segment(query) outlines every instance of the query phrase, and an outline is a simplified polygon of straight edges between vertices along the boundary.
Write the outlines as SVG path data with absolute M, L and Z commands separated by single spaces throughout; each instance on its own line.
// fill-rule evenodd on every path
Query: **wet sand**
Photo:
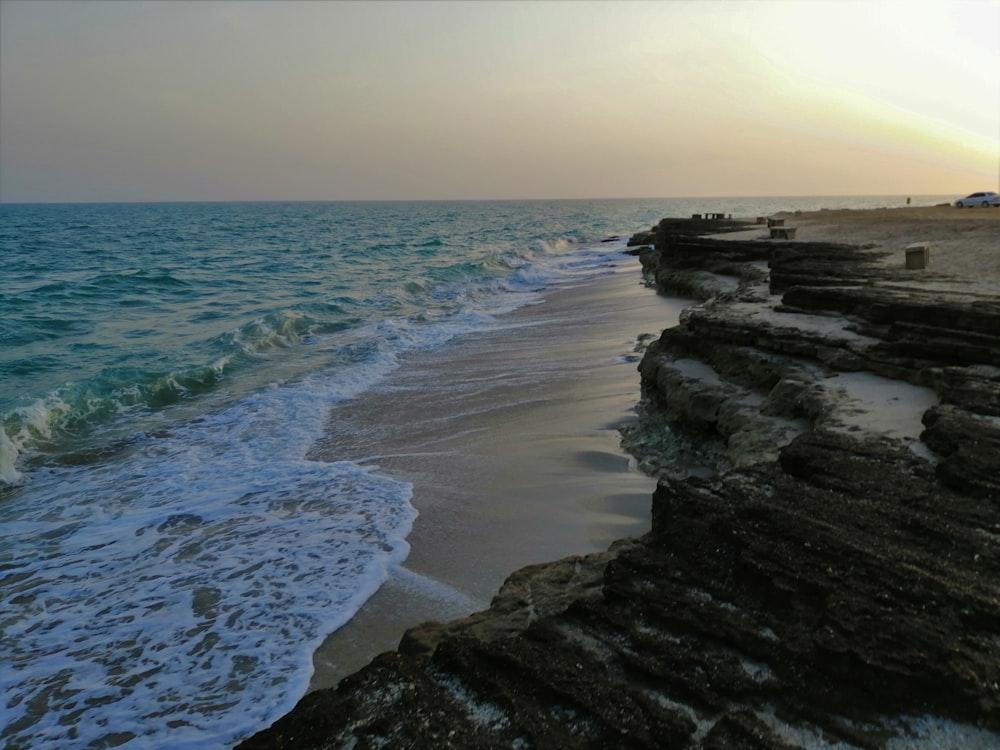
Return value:
M 315 655 L 311 689 L 331 686 L 381 652 L 395 648 L 405 629 L 427 620 L 449 620 L 484 608 L 507 576 L 522 566 L 605 549 L 614 540 L 648 531 L 650 499 L 655 485 L 620 448 L 618 427 L 633 419 L 639 392 L 637 339 L 643 334 L 656 334 L 674 323 L 687 301 L 664 298 L 642 284 L 638 262 L 626 255 L 608 266 L 608 275 L 582 285 L 549 292 L 543 303 L 520 309 L 500 319 L 501 329 L 456 339 L 443 348 L 410 356 L 384 384 L 333 411 L 327 437 L 315 448 L 316 459 L 356 461 L 413 484 L 413 504 L 420 513 L 409 536 L 410 556 L 351 622 L 329 637 Z

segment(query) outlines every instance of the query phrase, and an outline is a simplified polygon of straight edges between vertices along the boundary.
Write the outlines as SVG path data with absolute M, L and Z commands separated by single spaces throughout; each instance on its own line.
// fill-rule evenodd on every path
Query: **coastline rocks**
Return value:
M 928 410 L 923 417 L 923 422 L 927 429 L 922 433 L 922 439 L 931 449 L 943 457 L 937 468 L 937 475 L 941 482 L 955 489 L 975 497 L 992 500 L 995 508 L 1000 511 L 1000 433 L 1000 426 L 996 418 L 985 417 L 948 405 L 940 405 Z
M 539 619 L 564 610 L 575 601 L 600 596 L 604 568 L 615 555 L 636 542 L 632 540 L 619 540 L 604 552 L 583 556 L 573 556 L 552 562 L 529 566 L 516 571 L 507 578 L 490 604 L 489 609 L 448 623 L 427 622 L 410 629 L 404 634 L 399 647 L 400 653 L 414 655 L 430 655 L 443 639 L 459 636 L 490 642 L 519 633 Z
M 1000 747 L 1000 326 L 997 300 L 905 285 L 868 248 L 703 239 L 705 221 L 665 220 L 637 243 L 644 272 L 661 291 L 696 295 L 701 301 L 649 346 L 639 366 L 644 396 L 637 425 L 627 430 L 622 443 L 661 478 L 651 503 L 652 531 L 601 553 L 527 568 L 512 575 L 487 610 L 455 622 L 425 624 L 409 631 L 397 651 L 381 655 L 334 689 L 308 694 L 290 714 L 240 748 L 744 748 L 748 749 Z

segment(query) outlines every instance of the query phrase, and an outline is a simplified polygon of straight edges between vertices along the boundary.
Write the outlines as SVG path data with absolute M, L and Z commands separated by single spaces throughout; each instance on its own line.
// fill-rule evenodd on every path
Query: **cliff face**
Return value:
M 889 747 L 906 737 L 925 747 L 946 747 L 947 731 L 961 737 L 953 747 L 1000 747 L 1000 303 L 994 298 L 922 289 L 871 250 L 849 246 L 700 239 L 692 234 L 733 228 L 667 220 L 636 242 L 645 273 L 664 290 L 707 298 L 649 347 L 640 366 L 645 397 L 639 426 L 626 435 L 626 445 L 662 477 L 652 500 L 652 531 L 642 538 L 622 541 L 605 553 L 528 568 L 512 575 L 487 611 L 457 622 L 425 624 L 409 632 L 396 652 L 385 653 L 334 689 L 310 694 L 287 716 L 241 748 L 436 747 L 475 748 L 740 748 Z

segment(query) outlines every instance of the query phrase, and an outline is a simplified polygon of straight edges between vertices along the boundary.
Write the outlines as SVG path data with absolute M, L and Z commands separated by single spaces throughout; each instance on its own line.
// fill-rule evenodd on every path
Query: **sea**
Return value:
M 903 206 L 906 195 L 541 201 L 0 204 L 0 743 L 6 748 L 226 748 L 285 714 L 308 689 L 313 652 L 328 634 L 346 624 L 408 554 L 407 536 L 416 515 L 410 485 L 371 466 L 307 459 L 311 447 L 324 435 L 332 407 L 370 390 L 417 352 L 431 352 L 456 338 L 503 327 L 505 313 L 539 303 L 550 290 L 599 278 L 624 251 L 627 237 L 667 216 L 717 213 L 750 218 L 782 211 Z M 913 196 L 913 205 L 935 205 L 950 196 Z

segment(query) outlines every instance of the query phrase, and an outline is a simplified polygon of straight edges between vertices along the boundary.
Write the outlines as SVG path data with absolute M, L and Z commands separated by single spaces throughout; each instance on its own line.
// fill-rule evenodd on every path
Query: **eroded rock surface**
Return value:
M 634 241 L 645 272 L 662 290 L 703 299 L 649 347 L 640 365 L 644 393 L 643 418 L 625 442 L 661 480 L 651 502 L 652 530 L 642 538 L 620 542 L 604 553 L 527 568 L 512 575 L 487 611 L 453 623 L 429 623 L 409 631 L 397 652 L 385 653 L 336 688 L 307 695 L 293 712 L 241 748 L 805 748 L 1000 747 L 1000 306 L 996 298 L 929 291 L 879 262 L 878 248 L 708 239 L 696 236 L 729 228 L 667 219 Z

